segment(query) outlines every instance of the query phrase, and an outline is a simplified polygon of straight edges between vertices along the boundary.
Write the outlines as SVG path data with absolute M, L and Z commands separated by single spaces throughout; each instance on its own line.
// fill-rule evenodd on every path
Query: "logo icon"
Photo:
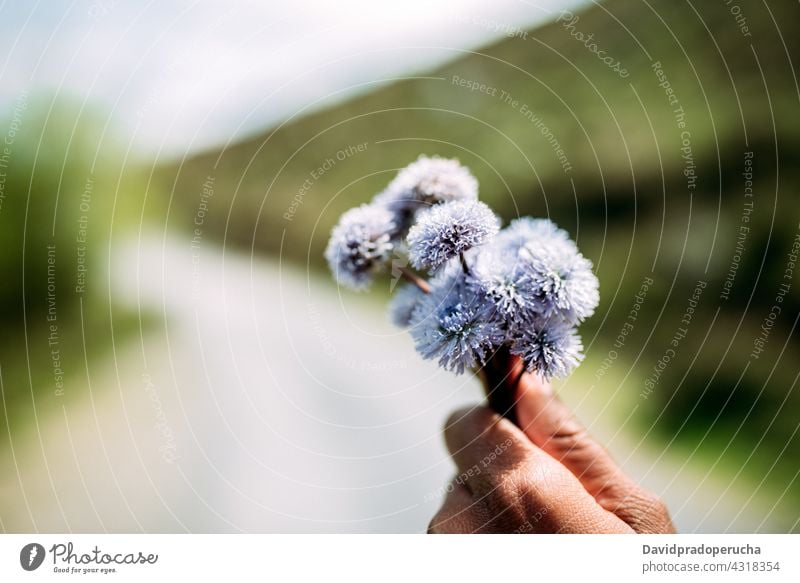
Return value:
M 20 553 L 20 563 L 23 569 L 27 571 L 33 571 L 40 567 L 44 560 L 46 552 L 43 546 L 37 543 L 29 543 L 23 547 Z

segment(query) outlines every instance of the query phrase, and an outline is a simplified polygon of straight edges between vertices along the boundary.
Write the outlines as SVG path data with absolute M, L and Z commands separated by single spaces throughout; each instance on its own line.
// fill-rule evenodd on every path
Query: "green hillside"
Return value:
M 730 468 L 734 480 L 742 467 L 754 484 L 768 475 L 765 486 L 800 501 L 796 470 L 800 466 L 798 344 L 792 337 L 800 308 L 800 281 L 789 268 L 791 247 L 800 229 L 800 108 L 796 64 L 800 58 L 800 7 L 795 3 L 723 3 L 613 0 L 564 19 L 471 53 L 452 53 L 449 64 L 413 79 L 386 84 L 347 102 L 296 119 L 242 143 L 159 169 L 159 179 L 174 195 L 170 221 L 189 230 L 202 201 L 210 207 L 202 222 L 204 235 L 319 267 L 328 232 L 343 210 L 368 199 L 420 153 L 456 156 L 473 170 L 481 184 L 481 196 L 507 219 L 517 215 L 549 215 L 573 234 L 597 267 L 603 297 L 599 314 L 584 328 L 589 357 L 582 370 L 601 384 L 611 378 L 622 385 L 610 387 L 622 416 L 642 404 L 644 425 L 654 422 L 661 434 Z M 632 329 L 618 348 L 613 347 L 646 277 L 653 280 Z M 781 283 L 790 283 L 761 354 L 751 354 L 778 296 Z M 613 374 L 593 373 L 612 352 Z M 677 333 L 681 335 L 668 364 L 657 370 Z

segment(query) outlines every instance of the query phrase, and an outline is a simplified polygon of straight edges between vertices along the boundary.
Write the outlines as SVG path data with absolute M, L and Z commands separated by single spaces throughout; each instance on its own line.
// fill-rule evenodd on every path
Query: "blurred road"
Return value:
M 141 337 L 118 342 L 102 371 L 90 376 L 90 386 L 69 386 L 67 398 L 39 411 L 38 426 L 14 435 L 10 447 L 0 453 L 0 527 L 6 531 L 379 532 L 423 532 L 440 499 L 441 488 L 453 471 L 440 436 L 440 426 L 450 410 L 481 398 L 479 385 L 468 377 L 456 377 L 418 359 L 406 334 L 391 327 L 380 304 L 366 297 L 344 292 L 295 268 L 223 250 L 204 240 L 192 250 L 187 240 L 151 238 L 121 245 L 113 260 L 112 288 L 119 301 L 158 316 Z M 665 496 L 682 531 L 737 531 L 770 530 L 770 508 L 752 501 L 743 509 L 748 496 L 706 476 L 705 469 L 667 455 L 655 468 L 651 463 L 660 453 L 657 443 L 638 444 L 598 418 L 591 425 L 592 432 L 607 440 L 628 471 Z M 584 401 L 578 413 L 592 420 L 591 403 L 565 393 L 568 401 Z

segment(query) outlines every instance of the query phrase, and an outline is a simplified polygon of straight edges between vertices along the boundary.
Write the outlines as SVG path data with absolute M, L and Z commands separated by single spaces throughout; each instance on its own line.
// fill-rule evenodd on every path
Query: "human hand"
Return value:
M 527 373 L 510 377 L 518 379 L 515 412 L 519 427 L 483 406 L 455 412 L 446 423 L 445 436 L 447 446 L 459 470 L 459 476 L 451 483 L 443 505 L 430 523 L 429 533 L 671 533 L 675 530 L 663 501 L 642 488 L 622 472 L 603 447 L 591 438 L 563 403 L 553 395 L 548 384 Z

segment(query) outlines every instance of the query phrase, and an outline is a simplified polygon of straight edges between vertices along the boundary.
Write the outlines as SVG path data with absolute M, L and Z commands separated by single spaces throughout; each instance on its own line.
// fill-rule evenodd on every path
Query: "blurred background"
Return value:
M 7 532 L 423 532 L 453 472 L 439 430 L 451 409 L 482 399 L 476 380 L 447 373 L 418 358 L 406 333 L 392 328 L 385 313 L 389 281 L 362 295 L 336 289 L 321 258 L 328 234 L 343 210 L 367 201 L 419 153 L 460 158 L 480 180 L 480 197 L 504 217 L 549 216 L 570 233 L 595 266 L 601 285 L 601 309 L 582 327 L 587 359 L 557 390 L 631 475 L 667 500 L 679 529 L 686 532 L 795 532 L 800 530 L 800 353 L 796 327 L 800 313 L 800 169 L 799 16 L 798 3 L 520 0 L 378 3 L 360 0 L 279 3 L 58 1 L 0 4 L 0 320 L 0 528 Z

